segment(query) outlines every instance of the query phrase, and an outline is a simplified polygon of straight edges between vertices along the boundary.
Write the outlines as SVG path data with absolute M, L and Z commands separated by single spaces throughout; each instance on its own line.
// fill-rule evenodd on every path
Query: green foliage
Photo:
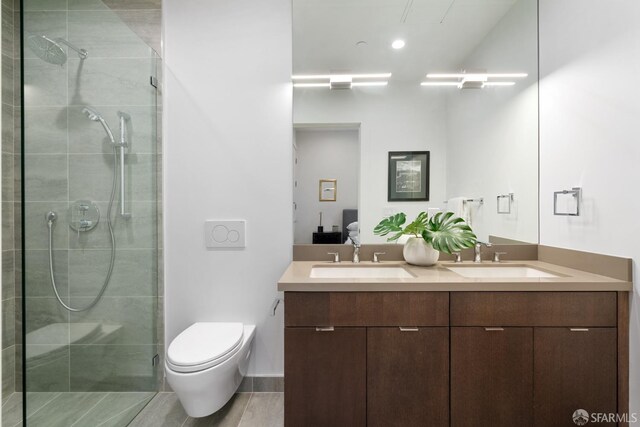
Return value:
M 399 213 L 384 219 L 375 227 L 374 234 L 384 236 L 394 232 L 386 241 L 395 241 L 405 234 L 410 234 L 416 237 L 422 237 L 426 242 L 431 244 L 438 251 L 450 254 L 475 245 L 477 238 L 471 229 L 462 218 L 457 217 L 451 212 L 439 212 L 430 218 L 426 212 L 421 212 L 414 221 L 403 228 L 406 218 L 405 213 Z
M 429 221 L 426 228 L 421 234 L 427 243 L 431 243 L 434 249 L 449 254 L 453 252 L 458 252 L 465 248 L 473 247 L 476 243 L 477 237 L 463 219 L 455 216 L 452 212 L 437 212 Z
M 399 213 L 384 219 L 376 226 L 374 230 L 374 234 L 384 236 L 388 235 L 390 233 L 397 233 L 387 239 L 389 241 L 394 241 L 404 234 L 405 229 L 401 226 L 406 222 L 406 215 L 403 213 Z

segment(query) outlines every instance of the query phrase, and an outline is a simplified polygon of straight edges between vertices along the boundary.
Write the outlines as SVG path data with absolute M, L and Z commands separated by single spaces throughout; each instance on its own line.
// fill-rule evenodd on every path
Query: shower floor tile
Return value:
M 125 427 L 144 407 L 157 394 L 152 392 L 107 392 L 101 393 L 80 392 L 76 393 L 27 393 L 28 427 Z M 2 408 L 2 427 L 22 426 L 22 393 L 14 393 L 7 400 Z

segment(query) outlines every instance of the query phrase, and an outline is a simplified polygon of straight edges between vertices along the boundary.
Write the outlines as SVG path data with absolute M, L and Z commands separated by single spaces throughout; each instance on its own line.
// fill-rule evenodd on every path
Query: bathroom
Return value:
M 517 422 L 499 417 L 515 413 L 518 382 L 509 383 L 503 401 L 456 409 L 471 396 L 456 389 L 456 333 L 441 343 L 451 365 L 438 395 L 408 409 L 376 412 L 373 367 L 384 351 L 371 352 L 377 328 L 400 326 L 409 337 L 415 330 L 466 329 L 455 310 L 475 306 L 458 298 L 494 294 L 579 294 L 562 313 L 568 316 L 612 310 L 594 323 L 475 323 L 497 336 L 514 328 L 531 331 L 530 352 L 533 359 L 542 328 L 565 326 L 587 337 L 586 329 L 617 331 L 615 345 L 584 353 L 598 361 L 596 370 L 617 372 L 592 383 L 617 389 L 602 398 L 616 405 L 574 407 L 590 412 L 590 423 L 599 425 L 596 413 L 617 413 L 619 426 L 640 419 L 640 328 L 633 276 L 637 266 L 640 204 L 631 185 L 640 180 L 638 147 L 634 140 L 638 89 L 629 84 L 640 69 L 638 46 L 640 7 L 634 0 L 480 0 L 328 1 L 8 0 L 2 4 L 2 301 L 2 426 L 111 426 L 514 425 L 577 425 L 572 412 L 545 423 L 533 395 Z M 474 265 L 474 248 L 464 244 L 448 252 L 462 252 L 460 265 L 445 249 L 435 267 L 406 266 L 403 245 L 373 232 L 382 219 L 405 212 L 408 224 L 423 210 L 431 217 L 461 202 L 456 214 L 469 223 L 479 241 L 494 243 L 477 249 L 482 262 Z M 450 313 L 424 323 L 368 324 L 372 312 L 350 324 L 346 319 L 362 305 L 352 305 L 341 319 L 304 320 L 327 304 L 337 314 L 343 295 L 370 298 L 399 289 L 398 283 L 406 283 L 397 300 L 414 294 L 421 307 L 442 307 L 409 313 Z M 194 384 L 175 357 L 191 357 L 230 331 L 225 325 L 237 328 L 226 363 L 235 369 L 231 382 Z M 498 269 L 511 265 L 581 278 L 563 288 L 551 279 L 527 279 L 512 293 L 507 279 L 460 279 L 456 289 L 410 281 L 445 279 L 451 269 L 479 266 Z M 414 201 L 393 194 L 389 173 L 398 151 L 413 156 L 425 173 Z M 413 279 L 315 279 L 303 269 L 401 268 Z M 366 336 L 366 355 L 320 341 L 293 341 L 294 334 L 311 327 L 328 340 L 328 328 Z M 345 365 L 351 387 L 367 378 L 369 382 L 346 397 L 335 391 L 321 367 L 333 352 Z M 224 325 L 201 333 L 211 340 L 188 340 L 181 355 L 176 350 L 192 324 Z M 395 371 L 392 379 L 426 394 L 432 381 L 414 380 Z M 441 398 L 448 410 L 414 414 L 413 408 L 434 408 Z M 528 387 L 543 387 L 534 368 Z M 616 358 L 614 367 L 596 358 L 604 353 Z M 304 307 L 303 297 L 330 295 Z M 586 297 L 616 294 L 616 303 Z M 476 411 L 474 419 L 459 418 L 470 407 Z M 426 77 L 431 73 L 451 73 L 455 78 Z M 397 404 L 401 391 L 381 401 Z M 349 287 L 354 283 L 371 286 L 371 292 Z M 312 245 L 314 237 L 339 240 Z M 557 380 L 546 385 L 559 388 L 566 382 Z M 316 358 L 307 348 L 319 344 Z M 346 226 L 356 221 L 357 236 Z

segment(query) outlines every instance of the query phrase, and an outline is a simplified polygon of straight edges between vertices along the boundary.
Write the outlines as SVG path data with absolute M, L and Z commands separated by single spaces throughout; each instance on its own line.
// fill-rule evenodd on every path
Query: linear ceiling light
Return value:
M 461 73 L 430 73 L 426 75 L 427 79 L 435 79 L 435 81 L 428 81 L 420 83 L 423 86 L 455 86 L 461 89 L 481 89 L 490 86 L 510 86 L 515 85 L 515 81 L 489 81 L 489 79 L 522 78 L 529 76 L 525 73 L 488 73 L 481 71 L 472 71 Z M 447 79 L 450 81 L 443 81 L 438 79 Z
M 458 82 L 421 82 L 421 86 L 459 86 L 460 83 Z
M 390 78 L 393 73 L 380 73 L 348 74 L 322 74 L 296 75 L 292 75 L 292 80 L 323 80 L 335 78 L 367 79 L 380 78 Z
M 467 79 L 472 78 L 478 79 L 482 78 L 486 79 L 491 78 L 524 78 L 529 75 L 526 73 L 430 73 L 425 76 L 428 78 L 433 78 L 437 79 L 444 78 L 458 78 L 462 79 L 467 78 Z
M 356 87 L 357 86 L 361 87 L 368 86 L 387 86 L 389 82 L 385 81 L 369 81 L 367 82 L 354 82 L 352 83 L 352 87 Z
M 386 86 L 389 82 L 385 80 L 368 80 L 371 79 L 388 79 L 392 73 L 373 73 L 363 74 L 327 74 L 323 75 L 319 74 L 311 75 L 292 75 L 293 87 L 300 88 L 310 88 L 327 87 L 333 90 L 348 90 L 354 87 L 375 86 Z M 360 81 L 353 81 L 357 79 Z
M 312 88 L 313 87 L 330 87 L 330 83 L 294 83 L 293 86 L 296 87 Z
M 484 86 L 511 86 L 515 85 L 515 82 L 510 81 L 492 82 L 491 82 L 488 81 L 483 83 Z

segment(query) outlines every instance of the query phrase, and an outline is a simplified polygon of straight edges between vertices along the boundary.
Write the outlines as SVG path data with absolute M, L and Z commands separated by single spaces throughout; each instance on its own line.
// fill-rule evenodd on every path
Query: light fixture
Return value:
M 457 82 L 421 82 L 421 86 L 457 86 L 460 84 Z
M 388 79 L 392 73 L 376 73 L 348 74 L 322 74 L 292 75 L 293 85 L 296 88 L 329 88 L 333 90 L 350 89 L 353 87 L 376 86 L 386 86 L 389 82 L 385 80 L 370 80 L 373 79 Z
M 480 89 L 491 86 L 511 86 L 515 85 L 515 81 L 490 81 L 490 79 L 524 78 L 529 75 L 525 73 L 489 73 L 482 71 L 470 71 L 459 73 L 430 73 L 426 75 L 427 79 L 436 79 L 436 81 L 426 81 L 421 83 L 422 86 L 455 86 L 461 89 Z M 449 81 L 438 81 L 438 79 L 449 79 Z
M 356 87 L 373 86 L 387 86 L 389 82 L 385 81 L 371 81 L 369 82 L 354 82 L 352 83 L 352 87 Z
M 343 74 L 320 74 L 298 75 L 292 75 L 292 80 L 310 80 L 327 79 L 345 77 L 345 78 L 349 77 L 352 79 L 357 79 L 380 78 L 387 78 L 391 77 L 392 73 L 379 73 L 357 74 L 351 74 L 345 73 Z
M 529 75 L 525 73 L 483 73 L 471 72 L 469 73 L 430 73 L 425 76 L 428 78 L 523 78 Z
M 398 50 L 398 49 L 402 49 L 405 45 L 405 41 L 401 39 L 397 39 L 392 42 L 392 48 Z
M 515 82 L 511 81 L 497 82 L 490 82 L 486 81 L 488 82 L 484 82 L 484 86 L 511 86 L 515 85 Z
M 305 87 L 309 88 L 314 87 L 330 87 L 330 83 L 294 83 L 293 86 L 296 87 Z

